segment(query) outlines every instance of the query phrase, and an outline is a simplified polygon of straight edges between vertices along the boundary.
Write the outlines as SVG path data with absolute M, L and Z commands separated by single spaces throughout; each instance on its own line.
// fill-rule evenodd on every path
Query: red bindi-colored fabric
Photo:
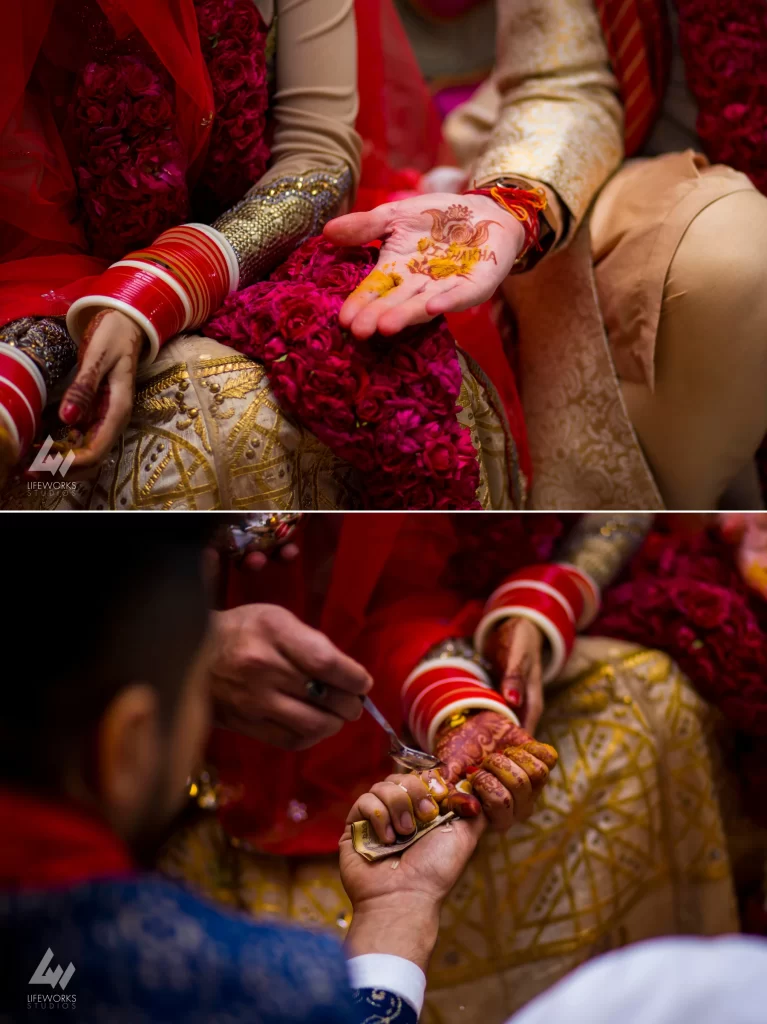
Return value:
M 14 790 L 2 788 L 0 792 L 0 817 L 6 824 L 0 850 L 0 889 L 37 889 L 75 885 L 102 878 L 122 876 L 133 872 L 132 860 L 123 842 L 101 821 L 74 805 L 48 801 Z

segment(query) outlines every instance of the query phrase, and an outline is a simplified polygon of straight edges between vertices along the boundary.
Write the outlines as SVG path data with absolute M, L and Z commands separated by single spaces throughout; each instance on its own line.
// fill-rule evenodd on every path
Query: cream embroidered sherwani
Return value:
M 548 218 L 555 235 L 552 248 L 534 269 L 509 279 L 506 290 L 518 324 L 521 365 L 520 384 L 535 471 L 530 505 L 536 508 L 659 508 L 662 503 L 628 418 L 597 305 L 587 221 L 590 204 L 623 157 L 622 110 L 593 0 L 516 0 L 497 4 L 497 64 L 492 76 L 473 98 L 448 119 L 445 132 L 476 186 L 500 179 L 527 180 L 544 185 L 549 199 Z

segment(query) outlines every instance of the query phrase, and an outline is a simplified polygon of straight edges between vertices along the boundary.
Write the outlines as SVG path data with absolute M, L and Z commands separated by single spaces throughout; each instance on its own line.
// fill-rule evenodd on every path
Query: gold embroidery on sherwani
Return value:
M 27 491 L 23 481 L 3 495 L 2 507 L 62 509 L 149 509 L 352 510 L 363 505 L 360 480 L 354 470 L 278 407 L 263 366 L 211 340 L 197 337 L 176 339 L 165 348 L 152 376 L 140 381 L 129 426 L 103 464 L 95 481 L 81 483 L 74 492 Z M 485 508 L 516 508 L 524 498 L 526 483 L 520 472 L 516 452 L 498 397 L 477 366 L 474 376 L 465 356 L 459 354 L 463 377 L 458 418 L 470 428 L 480 466 L 480 500 Z
M 627 414 L 596 301 L 587 221 L 566 248 L 549 254 L 529 273 L 508 277 L 503 290 L 514 312 L 518 338 L 521 394 L 533 467 L 530 507 L 537 510 L 605 510 L 616 509 L 657 510 L 664 506 Z
M 622 112 L 604 38 L 592 0 L 515 0 L 514 4 L 499 4 L 498 58 L 495 78 L 501 97 L 500 113 L 488 142 L 470 173 L 475 186 L 516 174 L 549 185 L 565 203 L 577 225 L 595 195 L 622 158 Z
M 598 953 L 648 937 L 685 932 L 709 935 L 738 929 L 725 837 L 715 790 L 715 773 L 707 741 L 708 709 L 666 654 L 603 638 L 579 639 L 564 682 L 550 691 L 538 738 L 557 748 L 560 758 L 532 818 L 504 835 L 486 834 L 467 870 L 444 906 L 438 944 L 430 965 L 426 1007 L 421 1019 L 428 1024 L 497 1024 L 573 968 Z M 294 858 L 263 857 L 228 843 L 211 816 L 179 837 L 166 853 L 165 867 L 171 874 L 183 876 L 214 898 L 249 910 L 326 927 L 342 937 L 350 922 L 349 906 L 338 877 L 336 857 Z

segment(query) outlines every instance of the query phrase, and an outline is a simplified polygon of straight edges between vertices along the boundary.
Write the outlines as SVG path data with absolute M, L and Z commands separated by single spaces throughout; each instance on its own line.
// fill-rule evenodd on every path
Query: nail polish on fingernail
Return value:
M 411 814 L 405 812 L 400 819 L 400 826 L 403 834 L 408 835 L 412 833 L 415 827 L 415 825 Z
M 433 814 L 437 809 L 435 802 L 430 798 L 424 798 L 418 803 L 419 811 L 424 815 Z
M 519 706 L 521 703 L 521 694 L 516 688 L 508 688 L 504 690 L 504 696 L 508 703 L 513 706 Z
M 390 826 L 386 826 L 385 831 L 385 837 L 388 842 L 394 842 L 396 837 L 393 828 Z
M 59 413 L 61 420 L 67 423 L 73 423 L 77 418 L 79 411 L 78 407 L 74 403 L 68 402 L 64 402 L 61 407 Z

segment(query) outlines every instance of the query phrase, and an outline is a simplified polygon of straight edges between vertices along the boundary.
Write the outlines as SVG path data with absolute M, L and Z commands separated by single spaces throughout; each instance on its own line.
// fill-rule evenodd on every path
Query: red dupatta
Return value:
M 0 263 L 0 324 L 27 315 L 62 315 L 76 297 L 86 294 L 93 278 L 102 272 L 106 263 L 91 256 L 77 214 L 77 191 L 71 163 L 50 106 L 59 99 L 47 95 L 29 80 L 51 29 L 56 27 L 57 0 L 7 0 L 3 12 L 3 31 L 0 35 L 0 136 L 4 157 L 0 167 L 0 243 L 5 260 Z M 172 76 L 175 87 L 177 129 L 190 167 L 197 163 L 204 151 L 210 132 L 209 112 L 214 108 L 211 86 L 201 52 L 193 0 L 94 0 L 107 18 L 118 40 L 136 30 Z

